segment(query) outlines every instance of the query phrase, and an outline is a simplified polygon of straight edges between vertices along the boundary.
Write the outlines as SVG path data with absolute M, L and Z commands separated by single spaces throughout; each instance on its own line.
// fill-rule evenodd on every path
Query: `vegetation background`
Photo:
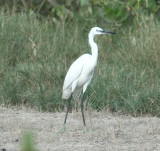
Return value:
M 30 106 L 41 110 L 54 111 L 62 111 L 65 106 L 65 101 L 61 100 L 61 93 L 64 78 L 69 67 L 72 62 L 83 53 L 90 53 L 90 48 L 87 41 L 89 29 L 97 25 L 107 30 L 117 31 L 117 35 L 113 36 L 109 35 L 96 38 L 99 48 L 99 60 L 92 83 L 89 87 L 86 95 L 87 107 L 98 110 L 106 110 L 131 114 L 135 116 L 143 114 L 160 115 L 160 51 L 159 47 L 160 31 L 160 0 L 98 0 L 100 1 L 92 0 L 0 0 L 0 77 L 0 104 L 9 106 L 12 105 L 21 105 Z M 76 96 L 72 106 L 77 108 L 78 103 Z

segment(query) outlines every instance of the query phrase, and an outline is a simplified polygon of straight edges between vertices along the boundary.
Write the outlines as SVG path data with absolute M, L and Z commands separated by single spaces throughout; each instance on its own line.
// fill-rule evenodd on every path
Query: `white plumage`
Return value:
M 64 84 L 63 87 L 63 92 L 62 99 L 68 99 L 75 90 L 76 89 L 83 87 L 83 91 L 84 93 L 86 89 L 92 78 L 94 70 L 96 64 L 93 64 L 92 58 L 91 55 L 87 54 L 84 54 L 75 61 L 70 67 L 65 78 Z
M 84 94 L 87 88 L 90 83 L 93 76 L 94 70 L 96 66 L 98 57 L 98 49 L 97 45 L 94 41 L 94 36 L 97 35 L 110 33 L 111 34 L 116 34 L 113 32 L 107 32 L 98 27 L 93 27 L 89 33 L 88 38 L 89 36 L 89 43 L 91 47 L 91 54 L 85 54 L 81 56 L 75 61 L 72 64 L 69 69 L 65 78 L 63 86 L 63 90 L 62 99 L 67 99 L 71 98 L 73 92 L 77 89 L 82 87 L 83 88 L 83 92 L 82 93 Z M 83 119 L 84 124 L 85 126 L 85 122 L 83 112 L 83 99 L 82 101 L 81 108 Z M 64 124 L 66 123 L 67 115 L 68 115 L 69 105 L 70 101 L 69 101 L 65 120 L 64 123 Z

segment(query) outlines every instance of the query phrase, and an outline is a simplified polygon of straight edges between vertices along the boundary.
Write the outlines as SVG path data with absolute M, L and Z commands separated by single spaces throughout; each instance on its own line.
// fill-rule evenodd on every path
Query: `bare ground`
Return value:
M 86 111 L 86 119 L 89 131 L 84 132 L 82 123 L 81 114 L 76 112 L 70 113 L 68 119 L 66 127 L 67 127 L 67 133 L 60 133 L 61 128 L 63 123 L 65 113 L 57 113 L 39 112 L 34 110 L 23 108 L 10 108 L 0 107 L 0 151 L 20 151 L 21 142 L 21 138 L 24 131 L 28 129 L 31 129 L 35 136 L 37 142 L 36 147 L 38 151 L 160 151 L 160 119 L 156 117 L 139 117 L 135 118 L 130 116 L 114 114 L 108 112 L 104 112 Z

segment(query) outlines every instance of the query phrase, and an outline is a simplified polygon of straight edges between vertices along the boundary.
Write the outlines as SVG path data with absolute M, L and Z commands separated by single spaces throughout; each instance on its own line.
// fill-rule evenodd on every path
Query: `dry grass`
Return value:
M 58 113 L 38 112 L 34 110 L 23 108 L 20 109 L 14 108 L 15 109 L 0 107 L 0 150 L 6 149 L 8 151 L 20 151 L 21 138 L 24 131 L 28 129 L 32 130 L 35 136 L 36 142 L 37 142 L 36 147 L 38 151 L 76 151 L 74 150 L 83 151 L 102 151 L 106 150 L 111 151 L 130 151 L 128 150 L 137 151 L 154 151 L 158 151 L 160 147 L 160 119 L 156 117 L 135 117 L 120 115 L 114 115 L 110 113 L 106 112 L 97 112 L 93 111 L 87 112 L 87 124 L 89 128 L 88 132 L 84 133 L 82 123 L 81 114 L 76 112 L 70 113 L 67 123 L 67 133 L 60 133 L 61 126 L 63 122 L 64 118 L 64 113 Z

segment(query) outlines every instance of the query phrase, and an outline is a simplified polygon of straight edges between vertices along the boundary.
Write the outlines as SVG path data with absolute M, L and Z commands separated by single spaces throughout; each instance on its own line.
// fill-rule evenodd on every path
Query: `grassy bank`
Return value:
M 63 110 L 66 101 L 61 100 L 61 94 L 64 77 L 71 63 L 81 54 L 90 52 L 90 48 L 87 39 L 90 28 L 75 24 L 69 25 L 66 27 L 64 23 L 55 25 L 46 21 L 42 23 L 40 22 L 33 16 L 20 15 L 10 16 L 3 14 L 0 17 L 0 44 L 0 99 L 0 103 L 6 105 L 23 105 L 30 106 L 49 111 Z M 88 108 L 92 108 L 100 110 L 105 109 L 113 111 L 120 111 L 137 115 L 145 113 L 149 113 L 153 115 L 158 115 L 160 110 L 160 55 L 159 48 L 160 30 L 159 32 L 160 24 L 152 18 L 148 20 L 142 18 L 142 24 L 134 29 L 130 28 L 119 30 L 117 35 L 111 36 L 111 35 L 96 37 L 95 39 L 99 47 L 99 59 L 93 80 L 87 91 L 86 98 L 88 101 Z M 107 29 L 107 26 L 101 25 L 102 28 Z

